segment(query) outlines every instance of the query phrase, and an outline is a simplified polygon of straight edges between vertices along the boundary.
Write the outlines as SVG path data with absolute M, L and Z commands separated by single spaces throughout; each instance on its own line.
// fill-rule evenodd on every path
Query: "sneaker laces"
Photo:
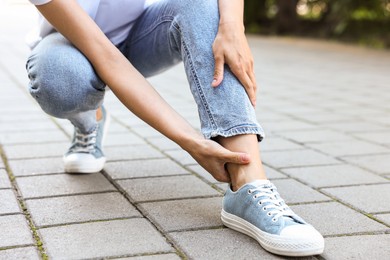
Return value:
M 272 186 L 260 186 L 255 188 L 247 190 L 249 194 L 255 193 L 253 197 L 254 199 L 261 198 L 258 202 L 259 205 L 263 205 L 262 210 L 266 211 L 270 209 L 267 214 L 275 223 L 281 216 L 288 217 L 295 217 L 295 213 L 289 208 L 283 199 L 282 199 L 277 191 L 276 187 Z
M 97 128 L 93 131 L 91 133 L 85 134 L 81 133 L 79 129 L 76 128 L 75 134 L 74 143 L 70 149 L 71 152 L 78 153 L 93 153 L 96 151 L 95 144 L 96 144 Z

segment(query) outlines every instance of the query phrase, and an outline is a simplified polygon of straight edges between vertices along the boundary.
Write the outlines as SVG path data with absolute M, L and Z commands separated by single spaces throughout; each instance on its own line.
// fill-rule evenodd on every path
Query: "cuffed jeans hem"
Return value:
M 228 130 L 224 130 L 204 131 L 202 133 L 206 139 L 212 139 L 218 136 L 226 137 L 230 137 L 238 135 L 250 134 L 254 134 L 257 135 L 257 138 L 259 142 L 261 142 L 265 136 L 264 130 L 259 126 L 238 126 L 232 128 Z

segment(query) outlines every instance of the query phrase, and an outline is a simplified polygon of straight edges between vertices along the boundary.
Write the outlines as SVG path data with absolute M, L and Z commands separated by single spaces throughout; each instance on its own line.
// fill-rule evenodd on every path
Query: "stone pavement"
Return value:
M 26 91 L 27 80 L 24 64 L 28 51 L 22 39 L 33 22 L 33 8 L 24 1 L 0 1 L 0 259 L 74 259 L 108 258 L 113 259 L 282 259 L 264 251 L 253 239 L 223 227 L 219 214 L 225 185 L 215 181 L 180 148 L 128 112 L 111 93 L 107 93 L 106 104 L 113 117 L 105 150 L 109 162 L 101 173 L 82 175 L 63 174 L 61 157 L 69 142 L 73 128 L 65 121 L 51 118 L 44 114 Z M 296 212 L 313 224 L 325 236 L 326 249 L 323 255 L 306 259 L 390 259 L 390 53 L 327 42 L 282 38 L 249 37 L 256 63 L 256 71 L 260 87 L 257 115 L 268 135 L 261 146 L 269 177 L 279 188 L 281 194 Z M 199 127 L 196 109 L 188 88 L 182 67 L 178 66 L 161 76 L 149 79 L 158 91 L 184 116 L 195 126 Z

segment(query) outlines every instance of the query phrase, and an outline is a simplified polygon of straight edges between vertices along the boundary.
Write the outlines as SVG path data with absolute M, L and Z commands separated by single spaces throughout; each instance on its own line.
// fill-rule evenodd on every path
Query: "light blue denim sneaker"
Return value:
M 71 146 L 65 154 L 63 158 L 64 164 L 65 172 L 70 173 L 91 173 L 98 172 L 102 170 L 106 161 L 105 157 L 102 150 L 103 143 L 106 135 L 110 119 L 110 117 L 105 108 L 102 105 L 102 119 L 98 123 L 96 129 L 90 133 L 85 134 L 81 133 L 79 129 L 75 127 L 75 129 Z
M 259 180 L 245 185 L 235 192 L 228 188 L 223 199 L 223 208 L 221 214 L 221 218 L 224 225 L 252 237 L 257 240 L 264 249 L 275 254 L 289 256 L 305 256 L 321 254 L 324 249 L 324 239 L 320 233 L 291 210 L 280 196 L 275 186 L 271 182 Z

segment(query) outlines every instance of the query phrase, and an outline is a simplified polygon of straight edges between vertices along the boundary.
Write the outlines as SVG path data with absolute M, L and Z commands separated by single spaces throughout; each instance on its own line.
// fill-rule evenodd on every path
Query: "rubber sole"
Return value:
M 270 252 L 278 255 L 289 256 L 308 256 L 317 255 L 322 253 L 324 249 L 324 244 L 323 240 L 318 239 L 310 240 L 284 238 L 280 236 L 267 233 L 261 230 L 250 223 L 234 215 L 222 210 L 221 213 L 221 219 L 224 225 L 230 228 L 240 232 L 249 236 L 257 240 L 260 245 L 266 250 Z
M 103 168 L 105 164 L 106 160 L 107 159 L 103 157 L 90 162 L 81 161 L 83 162 L 69 162 L 65 163 L 64 167 L 64 171 L 67 173 L 91 173 L 100 172 Z

